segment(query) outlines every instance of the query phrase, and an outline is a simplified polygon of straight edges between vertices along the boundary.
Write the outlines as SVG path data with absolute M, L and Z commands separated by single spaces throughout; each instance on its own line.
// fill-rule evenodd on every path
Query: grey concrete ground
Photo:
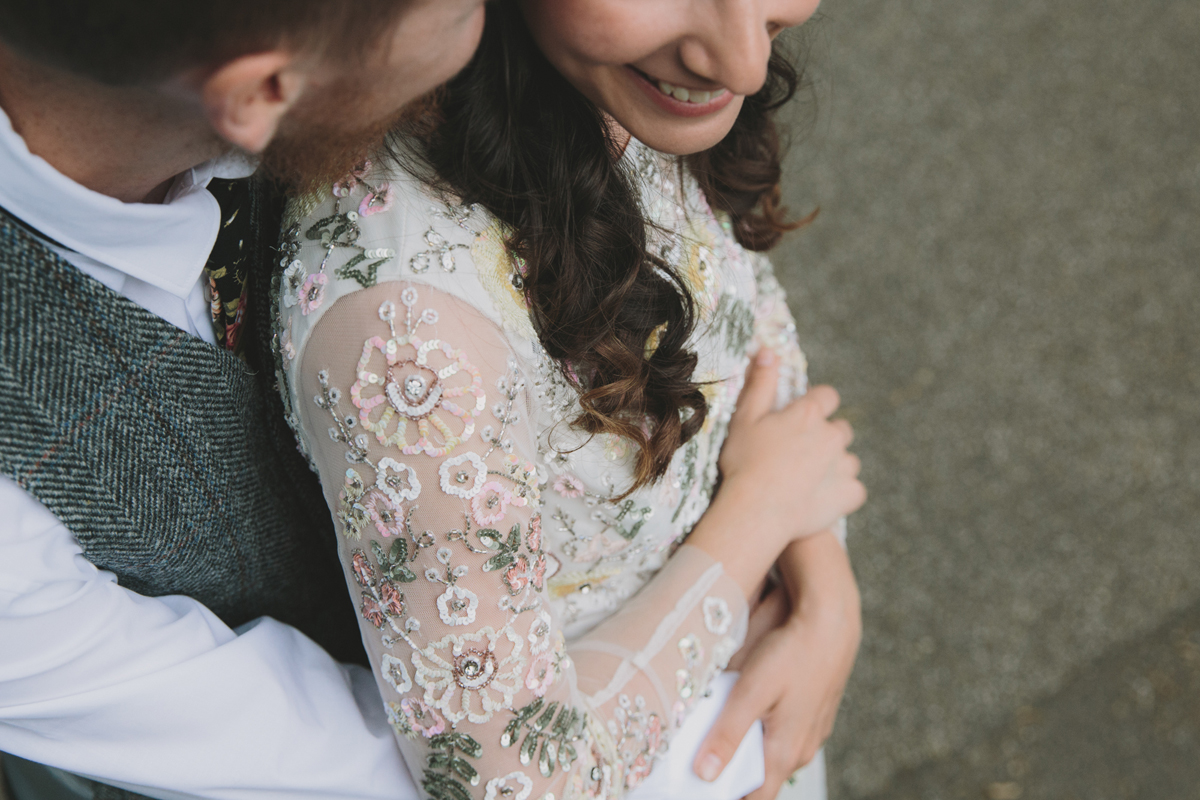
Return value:
M 1198 690 L 1183 677 L 1196 651 L 1176 643 L 1175 614 L 1194 630 L 1200 596 L 1200 329 L 1200 3 L 1190 0 L 1133 3 L 1098 0 L 826 0 L 811 57 L 819 109 L 812 135 L 797 143 L 788 174 L 788 198 L 796 212 L 821 206 L 820 219 L 775 255 L 811 359 L 813 378 L 837 385 L 856 428 L 872 500 L 852 522 L 852 550 L 863 591 L 866 629 L 862 652 L 829 753 L 834 798 L 1041 797 L 1195 799 L 1199 787 Z M 1143 719 L 1145 687 L 1187 725 Z M 1154 675 L 1172 673 L 1176 695 L 1161 695 Z M 1034 743 L 1040 715 L 1052 733 Z M 1142 650 L 1162 653 L 1141 664 Z

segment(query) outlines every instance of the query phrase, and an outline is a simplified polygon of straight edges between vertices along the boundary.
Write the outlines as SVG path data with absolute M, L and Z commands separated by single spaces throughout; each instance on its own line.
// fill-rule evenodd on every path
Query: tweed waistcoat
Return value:
M 326 503 L 284 420 L 269 352 L 269 314 L 251 314 L 245 360 L 183 332 L 64 262 L 9 216 L 0 211 L 0 469 L 54 513 L 77 538 L 88 561 L 116 574 L 122 586 L 147 596 L 184 594 L 201 602 L 232 627 L 264 615 L 294 625 L 342 661 L 365 662 L 352 607 L 336 556 L 336 543 Z M 255 196 L 254 270 L 267 276 L 278 226 L 265 201 Z

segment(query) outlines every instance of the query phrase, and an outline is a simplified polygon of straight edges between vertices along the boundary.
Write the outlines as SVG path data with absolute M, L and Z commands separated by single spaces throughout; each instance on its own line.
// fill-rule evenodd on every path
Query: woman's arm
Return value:
M 831 733 L 841 698 L 855 659 L 861 636 L 861 618 L 858 590 L 845 550 L 831 531 L 797 541 L 787 548 L 777 563 L 783 584 L 766 597 L 751 619 L 746 645 L 730 665 L 742 673 L 721 715 L 702 745 L 694 766 L 698 775 L 710 780 L 719 775 L 755 719 L 763 720 L 766 775 L 764 785 L 750 796 L 750 800 L 772 800 L 782 784 L 796 769 L 808 763 Z M 779 675 L 790 675 L 790 680 L 779 681 Z
M 318 320 L 300 356 L 298 413 L 342 537 L 341 556 L 361 613 L 360 627 L 406 760 L 426 792 L 439 800 L 520 800 L 581 795 L 620 796 L 648 774 L 674 728 L 742 641 L 746 616 L 744 590 L 711 555 L 684 545 L 639 593 L 582 641 L 566 648 L 543 590 L 551 561 L 542 534 L 529 392 L 498 328 L 469 305 L 431 288 L 384 283 L 341 298 Z M 772 550 L 755 582 L 785 544 L 783 540 L 762 544 Z

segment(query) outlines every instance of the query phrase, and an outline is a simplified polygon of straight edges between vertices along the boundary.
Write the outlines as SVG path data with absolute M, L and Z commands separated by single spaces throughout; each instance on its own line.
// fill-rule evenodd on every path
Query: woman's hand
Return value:
M 847 421 L 829 419 L 841 403 L 837 392 L 829 386 L 817 386 L 778 411 L 773 411 L 779 378 L 776 354 L 764 347 L 750 369 L 745 386 L 739 398 L 719 460 L 723 482 L 722 486 L 750 498 L 760 512 L 767 515 L 788 539 L 805 536 L 829 529 L 838 519 L 858 509 L 866 500 L 866 490 L 858 480 L 860 460 L 847 450 L 854 436 Z
M 746 643 L 729 667 L 742 671 L 722 713 L 702 744 L 693 768 L 702 779 L 714 780 L 732 757 L 755 718 L 764 720 L 765 784 L 749 796 L 749 800 L 774 800 L 784 782 L 795 770 L 811 761 L 831 732 L 844 689 L 854 662 L 862 631 L 858 590 L 844 550 L 832 533 L 825 532 L 791 544 L 778 562 L 785 586 L 770 593 L 753 613 Z
M 838 394 L 831 388 L 820 385 L 779 411 L 772 411 L 779 379 L 776 354 L 764 349 L 751 367 L 720 456 L 722 485 L 704 515 L 687 540 L 723 565 L 727 574 L 741 586 L 747 598 L 756 597 L 756 589 L 778 556 L 793 540 L 825 530 L 862 505 L 867 492 L 857 478 L 861 462 L 846 449 L 852 440 L 852 430 L 846 421 L 828 419 L 838 407 Z

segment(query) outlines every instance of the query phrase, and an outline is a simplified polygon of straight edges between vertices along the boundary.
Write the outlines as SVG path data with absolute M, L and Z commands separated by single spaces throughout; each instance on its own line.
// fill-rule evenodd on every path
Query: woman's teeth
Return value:
M 656 85 L 660 92 L 682 102 L 704 105 L 724 94 L 728 90 L 722 89 L 713 92 L 693 90 L 674 86 L 660 79 Z

